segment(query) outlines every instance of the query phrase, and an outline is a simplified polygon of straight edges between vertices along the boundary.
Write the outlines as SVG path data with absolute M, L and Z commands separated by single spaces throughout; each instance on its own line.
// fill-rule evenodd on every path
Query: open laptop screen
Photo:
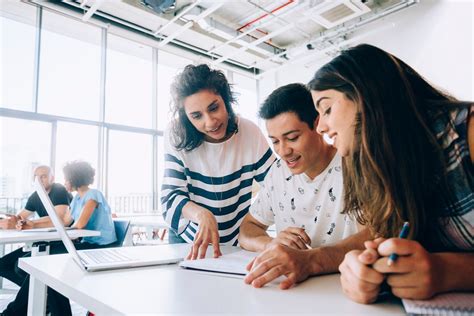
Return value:
M 78 255 L 75 247 L 69 236 L 67 235 L 66 231 L 62 222 L 59 218 L 50 199 L 43 186 L 37 177 L 35 179 L 35 189 L 53 224 L 59 234 L 64 245 L 69 253 L 73 258 L 77 262 L 81 268 L 85 270 L 85 268 L 81 260 Z

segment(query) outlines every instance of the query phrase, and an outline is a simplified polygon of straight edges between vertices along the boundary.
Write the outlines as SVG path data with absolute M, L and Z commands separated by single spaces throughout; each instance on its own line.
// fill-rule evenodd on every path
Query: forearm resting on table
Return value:
M 65 226 L 69 225 L 72 221 L 72 218 L 69 211 L 69 207 L 66 205 L 57 205 L 53 208 L 55 208 L 56 213 L 62 222 Z M 41 228 L 50 227 L 54 226 L 49 216 L 45 216 L 38 219 L 32 220 L 31 222 L 33 226 L 32 228 Z M 24 214 L 28 216 L 27 217 L 32 214 Z
M 250 251 L 261 252 L 265 249 L 268 244 L 274 239 L 268 235 L 266 231 L 268 226 L 256 222 L 256 220 L 249 220 L 250 213 L 244 219 L 242 223 L 240 228 L 239 239 L 239 243 L 242 248 Z
M 343 260 L 346 253 L 355 249 L 364 249 L 364 241 L 372 239 L 372 238 L 368 229 L 364 228 L 363 230 L 340 241 L 332 245 L 319 247 L 307 251 L 310 252 L 309 259 L 311 263 L 311 274 L 325 274 L 337 272 L 339 266 Z

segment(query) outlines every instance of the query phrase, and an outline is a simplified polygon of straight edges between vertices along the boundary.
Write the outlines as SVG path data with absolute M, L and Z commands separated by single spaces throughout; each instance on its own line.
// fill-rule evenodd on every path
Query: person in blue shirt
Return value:
M 101 232 L 101 235 L 97 237 L 87 237 L 74 241 L 76 249 L 86 249 L 103 248 L 113 246 L 117 240 L 114 226 L 109 205 L 100 190 L 88 188 L 94 182 L 95 171 L 88 162 L 80 161 L 74 161 L 66 164 L 63 170 L 65 177 L 65 187 L 70 192 L 76 191 L 77 193 L 71 202 L 71 215 L 74 221 L 72 227 L 79 229 L 97 230 Z M 27 311 L 29 284 L 29 275 L 23 282 L 20 289 L 15 298 L 0 315 L 26 315 Z M 52 315 L 58 315 L 65 316 L 72 315 L 69 300 L 65 297 L 52 289 L 48 288 L 48 307 Z M 62 242 L 50 242 L 50 254 L 54 254 L 67 253 Z
M 84 237 L 81 242 L 93 245 L 100 245 L 102 246 L 111 244 L 117 241 L 116 235 L 112 218 L 110 208 L 103 194 L 99 190 L 88 187 L 94 182 L 95 171 L 88 162 L 81 161 L 75 161 L 66 164 L 63 169 L 66 189 L 71 192 L 78 191 L 71 203 L 71 214 L 74 220 L 73 227 L 80 229 L 97 230 L 101 230 L 101 235 L 96 237 Z

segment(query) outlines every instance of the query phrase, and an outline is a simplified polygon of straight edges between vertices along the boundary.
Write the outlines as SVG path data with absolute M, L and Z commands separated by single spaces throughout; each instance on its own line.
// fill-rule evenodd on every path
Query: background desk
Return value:
M 26 251 L 30 249 L 32 244 L 39 241 L 54 241 L 60 239 L 58 232 L 35 232 L 19 231 L 15 229 L 9 229 L 7 230 L 0 230 L 0 258 L 4 255 L 5 244 L 25 243 Z M 96 231 L 86 230 L 69 230 L 68 235 L 72 238 L 95 236 L 99 236 L 100 232 Z M 2 288 L 3 282 L 3 278 L 0 277 L 0 289 Z
M 13 230 L 0 230 L 0 244 L 17 243 L 22 243 L 31 244 L 38 241 L 51 241 L 60 240 L 59 234 L 55 231 L 51 232 L 32 232 Z M 77 230 L 73 229 L 67 231 L 68 235 L 72 238 L 86 237 L 93 236 L 100 236 L 100 231 L 84 230 Z
M 241 278 L 225 277 L 181 269 L 176 265 L 159 266 L 89 273 L 83 272 L 68 255 L 51 255 L 53 256 L 20 259 L 20 267 L 41 281 L 98 315 L 147 314 L 206 314 L 215 313 L 238 314 L 286 314 L 290 315 L 299 313 L 314 314 L 333 314 L 358 315 L 405 314 L 401 305 L 398 301 L 369 305 L 358 304 L 347 299 L 342 292 L 338 275 L 314 277 L 289 290 L 280 290 L 275 282 L 261 289 L 256 289 L 244 283 Z M 154 247 L 179 247 L 186 255 L 189 250 L 189 244 L 173 245 L 145 246 L 139 248 L 145 251 L 153 251 Z

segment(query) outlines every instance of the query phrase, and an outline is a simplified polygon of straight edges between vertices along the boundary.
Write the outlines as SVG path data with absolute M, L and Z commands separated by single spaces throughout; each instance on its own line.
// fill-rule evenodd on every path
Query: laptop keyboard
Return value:
M 102 249 L 98 250 L 94 250 L 81 253 L 87 256 L 87 259 L 94 263 L 109 263 L 116 262 L 131 261 L 132 259 L 126 256 L 118 250 L 116 249 Z

